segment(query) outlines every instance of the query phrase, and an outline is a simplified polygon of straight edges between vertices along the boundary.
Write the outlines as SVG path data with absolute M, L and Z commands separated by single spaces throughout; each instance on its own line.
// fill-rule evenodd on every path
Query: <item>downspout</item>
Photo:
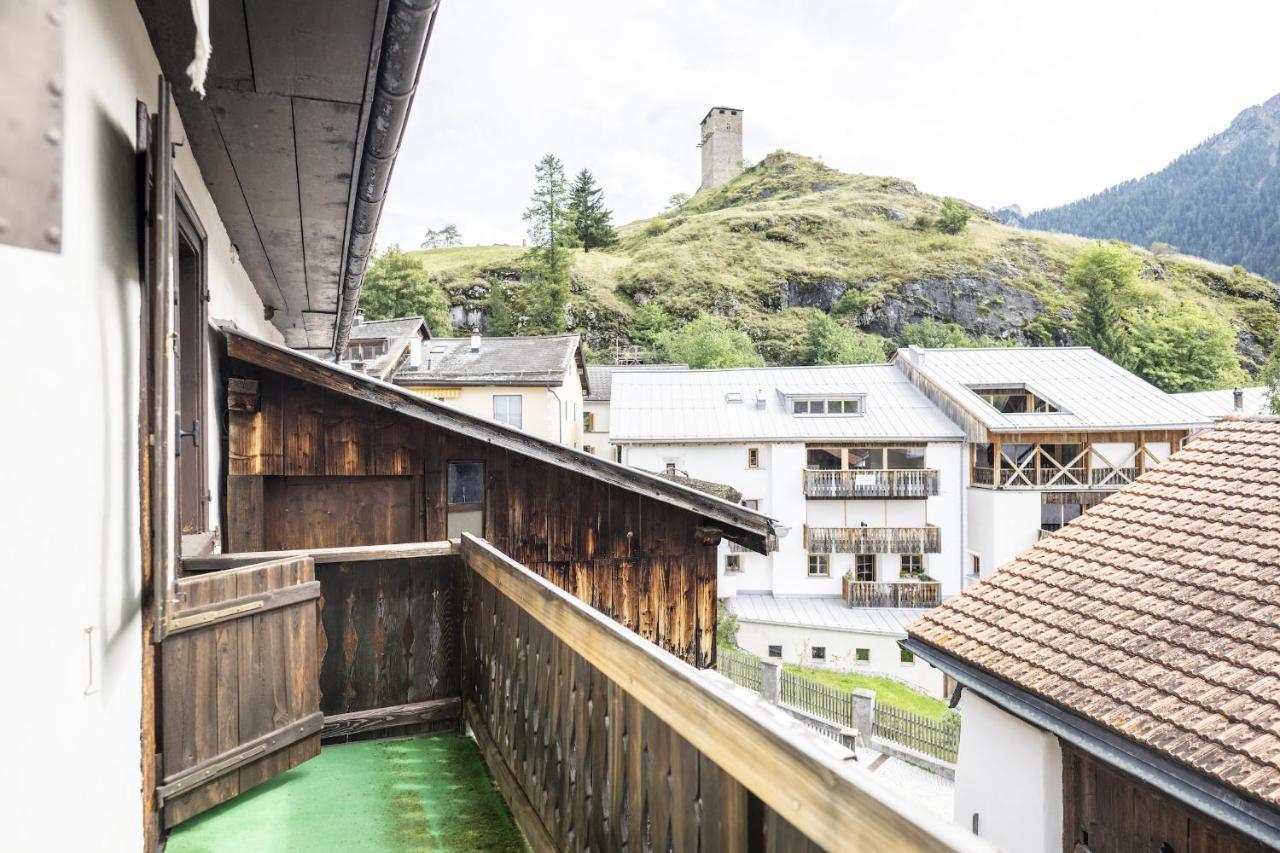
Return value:
M 390 0 L 376 78 L 375 91 L 363 150 L 339 296 L 337 322 L 331 355 L 336 360 L 346 347 L 389 182 L 421 71 L 439 0 Z
M 557 411 L 556 416 L 558 425 L 557 438 L 558 443 L 564 445 L 563 437 L 564 423 L 565 419 L 564 414 L 564 402 L 556 391 L 554 386 L 548 386 L 548 389 L 557 402 Z

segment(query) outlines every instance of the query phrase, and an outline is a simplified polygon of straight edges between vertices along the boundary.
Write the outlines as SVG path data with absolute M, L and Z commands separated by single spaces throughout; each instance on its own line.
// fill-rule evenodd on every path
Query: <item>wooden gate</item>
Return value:
M 171 827 L 319 754 L 323 716 L 319 708 L 317 602 L 320 592 L 311 557 L 292 557 L 178 579 L 174 586 L 175 600 L 161 654 L 162 739 L 163 779 L 156 792 L 164 810 L 164 827 Z

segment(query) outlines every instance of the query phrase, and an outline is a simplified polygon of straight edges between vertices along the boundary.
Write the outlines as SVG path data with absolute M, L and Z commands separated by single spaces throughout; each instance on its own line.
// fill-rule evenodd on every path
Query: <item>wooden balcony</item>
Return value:
M 1084 468 L 1080 467 L 1060 468 L 1037 467 L 1017 468 L 1000 468 L 1000 488 L 1013 489 L 1051 488 L 1056 489 L 1118 489 L 1133 482 L 1143 471 L 1137 467 L 1097 468 Z M 971 469 L 973 485 L 992 487 L 995 480 L 995 468 L 975 466 Z
M 804 470 L 804 490 L 806 497 L 819 499 L 862 498 L 924 498 L 938 495 L 938 471 L 934 469 L 873 469 L 869 470 Z
M 926 525 L 921 527 L 855 527 L 849 528 L 805 527 L 804 540 L 806 550 L 821 553 L 883 554 L 940 553 L 940 528 L 934 525 Z
M 875 582 L 853 581 L 845 578 L 842 585 L 842 592 L 845 602 L 851 607 L 925 608 L 938 606 L 941 602 L 941 590 L 939 582 L 907 580 L 888 582 Z

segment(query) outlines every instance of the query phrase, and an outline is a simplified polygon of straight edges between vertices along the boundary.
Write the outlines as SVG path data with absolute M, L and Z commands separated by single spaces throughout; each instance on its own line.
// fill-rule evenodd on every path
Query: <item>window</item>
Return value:
M 590 412 L 583 412 L 583 430 L 586 432 L 595 432 L 595 414 Z
M 209 525 L 208 447 L 209 421 L 206 410 L 209 351 L 208 334 L 208 294 L 205 233 L 193 213 L 184 193 L 178 188 L 176 205 L 177 219 L 174 265 L 177 306 L 175 326 L 178 335 L 176 364 L 177 396 L 175 402 L 178 417 L 176 497 L 181 534 L 205 533 Z
M 447 535 L 449 539 L 458 538 L 464 531 L 478 536 L 483 535 L 483 508 L 485 471 L 483 462 L 461 461 L 447 463 Z
M 811 659 L 820 661 L 825 660 L 826 654 L 825 655 L 826 650 L 824 646 L 815 646 L 811 648 Z
M 862 413 L 862 398 L 840 398 L 838 399 L 795 399 L 791 400 L 793 415 L 806 416 L 836 416 L 857 415 Z
M 924 574 L 924 558 L 922 554 L 902 554 L 900 560 L 900 577 L 906 578 L 911 577 L 918 577 Z
M 499 423 L 505 424 L 517 428 L 522 428 L 522 395 L 493 395 L 493 419 Z
M 826 554 L 818 554 L 812 553 L 808 555 L 808 575 L 811 577 L 824 577 L 829 576 L 829 565 L 830 555 Z
M 373 340 L 349 341 L 344 354 L 345 359 L 351 361 L 372 360 L 386 353 L 387 347 L 386 340 Z
M 590 445 L 584 445 L 583 449 L 586 453 L 594 455 L 596 451 L 594 446 Z
M 749 509 L 758 511 L 760 508 L 760 499 L 742 499 L 741 505 Z
M 977 554 L 971 554 L 971 573 L 973 577 L 980 577 L 981 567 L 981 557 Z
M 618 463 L 622 463 L 623 459 L 623 451 L 621 445 L 613 447 L 613 461 Z
M 782 645 L 768 645 L 768 657 L 773 658 L 782 658 Z
M 855 648 L 855 661 L 858 663 L 869 663 L 871 658 L 870 652 L 870 648 Z
M 753 469 L 760 467 L 760 448 L 747 448 L 747 467 Z
M 1060 411 L 1059 407 L 1036 393 L 1023 384 L 1012 384 L 1010 385 L 974 385 L 968 386 L 978 397 L 998 411 L 1004 413 L 1051 413 Z
M 840 470 L 843 466 L 841 450 L 837 448 L 810 448 L 807 450 L 806 467 L 810 470 Z
M 854 556 L 855 566 L 855 580 L 861 582 L 874 582 L 876 579 L 876 555 L 870 555 L 863 554 Z
M 919 470 L 925 468 L 925 447 L 910 447 L 906 448 L 892 447 L 885 449 L 885 465 L 886 469 L 911 470 Z
M 735 574 L 741 572 L 741 555 L 737 554 L 730 554 L 725 556 L 725 564 L 724 569 L 726 574 Z
M 900 649 L 900 663 L 906 665 L 914 664 L 915 660 L 914 653 L 905 649 Z

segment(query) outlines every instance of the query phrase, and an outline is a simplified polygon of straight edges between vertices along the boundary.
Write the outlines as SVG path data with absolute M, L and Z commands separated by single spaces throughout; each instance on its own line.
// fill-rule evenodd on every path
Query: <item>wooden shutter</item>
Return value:
M 163 809 L 166 829 L 318 755 L 323 717 L 319 705 L 317 612 L 320 592 L 311 557 L 295 557 L 187 577 L 175 583 L 176 603 L 162 648 L 161 674 L 163 780 L 157 790 Z

